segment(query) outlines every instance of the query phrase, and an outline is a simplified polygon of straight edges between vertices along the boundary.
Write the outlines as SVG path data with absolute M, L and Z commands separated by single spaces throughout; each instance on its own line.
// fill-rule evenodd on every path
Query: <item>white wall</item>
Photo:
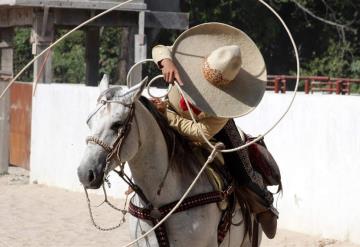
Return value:
M 86 124 L 87 115 L 95 108 L 97 96 L 100 94 L 97 87 L 86 87 L 82 85 L 56 84 L 39 84 L 33 101 L 32 118 L 32 135 L 31 142 L 30 177 L 31 181 L 36 181 L 41 184 L 59 187 L 75 191 L 83 191 L 82 187 L 77 177 L 77 169 L 86 146 L 85 139 L 89 134 L 88 128 Z M 126 185 L 120 182 L 116 175 L 111 175 L 111 180 L 112 186 L 110 192 L 111 195 L 123 196 L 123 192 L 127 189 Z
M 284 195 L 278 199 L 278 207 L 280 211 L 280 227 L 300 232 L 332 238 L 360 243 L 360 213 L 359 204 L 360 184 L 359 180 L 360 170 L 360 97 L 350 96 L 322 95 L 307 95 L 299 94 L 290 112 L 277 128 L 265 138 L 268 147 L 273 154 L 281 169 L 284 187 Z M 42 184 L 60 187 L 72 190 L 82 190 L 77 178 L 76 170 L 85 147 L 85 138 L 89 132 L 85 123 L 87 115 L 94 106 L 98 92 L 97 88 L 90 88 L 79 85 L 69 85 L 55 84 L 49 85 L 39 84 L 33 103 L 32 138 L 31 155 L 31 181 L 35 180 Z M 257 109 L 249 115 L 237 120 L 237 124 L 246 132 L 253 135 L 261 134 L 279 117 L 289 101 L 291 94 L 279 95 L 267 92 L 263 100 Z M 111 191 L 113 195 L 122 196 L 127 186 L 117 183 L 118 179 L 113 175 Z
M 278 199 L 278 204 L 280 215 L 280 227 L 300 232 L 332 238 L 360 243 L 360 145 L 360 96 L 314 95 L 299 94 L 296 99 L 292 108 L 289 113 L 276 129 L 265 138 L 266 143 L 280 166 L 284 188 L 284 195 Z M 254 135 L 263 133 L 265 129 L 270 127 L 274 120 L 279 118 L 290 100 L 291 94 L 279 95 L 268 92 L 257 109 L 250 115 L 237 120 L 237 124 L 245 131 Z

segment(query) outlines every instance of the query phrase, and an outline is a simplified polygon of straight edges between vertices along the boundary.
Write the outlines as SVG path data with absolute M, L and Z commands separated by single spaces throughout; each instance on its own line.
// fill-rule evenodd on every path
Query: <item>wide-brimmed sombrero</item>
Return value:
M 182 88 L 191 99 L 192 104 L 204 112 L 210 115 L 229 118 L 242 116 L 253 110 L 260 102 L 264 94 L 267 76 L 265 63 L 261 53 L 254 42 L 243 32 L 238 29 L 228 25 L 220 23 L 206 23 L 190 28 L 179 36 L 173 45 L 172 50 L 172 58 L 179 71 L 180 76 L 185 85 Z M 170 91 L 169 96 L 170 103 L 172 101 L 171 96 L 175 93 Z

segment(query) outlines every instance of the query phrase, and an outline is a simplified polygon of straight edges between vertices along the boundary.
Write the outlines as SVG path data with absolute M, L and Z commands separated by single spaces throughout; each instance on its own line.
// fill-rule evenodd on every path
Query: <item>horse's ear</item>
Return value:
M 131 97 L 131 101 L 133 102 L 141 96 L 142 92 L 146 86 L 148 81 L 148 77 L 145 77 L 142 81 L 131 88 L 129 90 Z
M 109 88 L 109 83 L 108 76 L 105 74 L 104 74 L 102 79 L 100 83 L 99 84 L 98 89 L 99 87 L 100 93 L 101 93 L 107 89 Z

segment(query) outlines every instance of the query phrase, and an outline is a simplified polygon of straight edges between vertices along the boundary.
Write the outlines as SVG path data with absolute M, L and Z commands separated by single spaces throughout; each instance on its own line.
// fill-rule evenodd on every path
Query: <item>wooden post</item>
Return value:
M 135 36 L 138 32 L 137 27 L 133 27 L 129 26 L 131 27 L 123 27 L 121 30 L 121 34 L 120 55 L 118 69 L 119 76 L 118 76 L 120 84 L 125 85 L 126 85 L 126 80 L 127 74 L 130 68 L 134 63 L 135 59 Z
M 129 62 L 129 56 L 130 54 L 128 45 L 130 44 L 129 39 L 129 28 L 124 26 L 121 30 L 120 50 L 120 54 L 118 68 L 118 72 L 119 84 L 125 85 L 126 83 L 127 71 L 128 73 L 130 63 Z
M 281 89 L 281 93 L 284 93 L 282 94 L 286 93 L 286 79 L 282 79 L 281 81 L 282 85 Z
M 346 94 L 350 95 L 351 87 L 351 82 L 350 81 L 346 81 L 345 83 L 346 87 Z
M 138 31 L 137 27 L 128 27 L 128 52 L 127 68 L 126 75 L 130 68 L 135 62 L 135 36 Z M 130 78 L 131 82 L 133 79 L 133 78 L 131 75 Z M 126 80 L 125 79 L 124 84 L 126 84 Z
M 336 94 L 338 95 L 343 93 L 343 90 L 342 86 L 343 88 L 342 82 L 343 81 L 340 80 L 336 81 Z
M 138 34 L 135 35 L 134 44 L 134 63 L 138 62 L 144 59 L 146 59 L 147 55 L 147 47 L 145 31 L 145 12 L 141 11 L 139 14 L 138 30 Z M 136 69 L 134 69 L 132 74 L 130 78 L 131 84 L 132 85 L 134 85 L 142 80 L 142 65 L 138 65 Z
M 9 138 L 10 124 L 9 126 L 10 118 L 10 92 L 8 91 L 3 97 L 0 101 L 0 174 L 2 174 L 7 173 L 8 169 L 9 161 Z M 0 91 L 2 91 L 6 88 L 7 83 L 3 81 L 2 82 L 0 77 Z
M 314 92 L 313 86 L 314 84 L 314 79 L 312 79 L 309 85 L 310 85 L 310 90 L 312 95 Z
M 9 137 L 10 125 L 10 92 L 8 91 L 0 101 L 0 174 L 6 173 L 8 171 L 9 159 Z M 13 50 L 12 46 L 13 34 L 13 28 L 2 28 L 0 31 L 0 43 L 2 43 L 1 55 L 0 80 L 0 93 L 4 90 L 7 85 L 7 83 L 2 80 L 4 74 L 11 78 L 13 75 Z
M 279 93 L 279 83 L 280 79 L 279 78 L 275 78 L 274 83 L 274 91 L 275 93 Z
M 31 39 L 32 45 L 33 55 L 38 55 L 50 45 L 53 40 L 54 36 L 54 16 L 50 13 L 48 8 L 46 8 L 42 11 L 35 13 L 34 18 L 32 29 L 32 35 Z M 34 66 L 34 81 L 38 81 L 40 83 L 51 83 L 53 75 L 52 70 L 52 51 L 49 51 L 49 54 L 45 54 L 35 61 Z
M 304 84 L 305 88 L 304 87 L 305 94 L 309 94 L 310 88 L 310 83 L 309 79 L 306 79 L 305 82 L 305 86 Z
M 88 27 L 86 30 L 85 50 L 86 72 L 86 85 L 91 86 L 97 86 L 99 82 L 99 62 L 100 58 L 99 54 L 100 42 L 100 29 L 97 27 Z

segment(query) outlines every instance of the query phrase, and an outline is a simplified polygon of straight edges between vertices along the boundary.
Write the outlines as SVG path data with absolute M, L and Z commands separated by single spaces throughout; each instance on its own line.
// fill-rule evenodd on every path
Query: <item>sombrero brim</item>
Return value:
M 256 45 L 245 33 L 240 30 L 228 25 L 220 23 L 207 23 L 199 25 L 188 30 L 181 34 L 175 42 L 172 49 L 173 60 L 179 71 L 180 76 L 184 83 L 183 89 L 191 98 L 196 107 L 210 115 L 221 117 L 237 117 L 245 115 L 254 109 L 260 102 L 265 92 L 267 76 L 265 62 L 259 50 Z M 242 67 L 240 72 L 232 82 L 225 86 L 216 87 L 207 81 L 202 74 L 202 67 L 205 59 L 211 52 L 220 47 L 229 45 L 238 45 L 241 50 Z

